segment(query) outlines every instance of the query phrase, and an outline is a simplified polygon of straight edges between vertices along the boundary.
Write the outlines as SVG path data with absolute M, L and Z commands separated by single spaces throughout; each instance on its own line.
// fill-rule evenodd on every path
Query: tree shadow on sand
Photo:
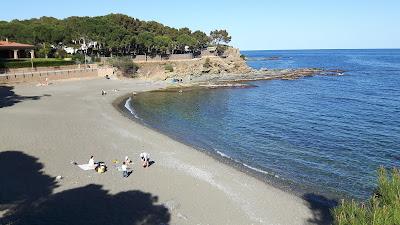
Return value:
M 0 84 L 0 108 L 12 106 L 17 103 L 27 100 L 38 100 L 43 96 L 21 96 L 17 94 L 13 91 L 14 87 L 12 86 L 1 86 Z M 44 96 L 48 96 L 50 95 L 46 95 Z
M 332 224 L 333 220 L 332 213 L 331 215 L 331 210 L 339 204 L 336 200 L 329 199 L 324 196 L 315 194 L 313 193 L 306 193 L 308 194 L 304 194 L 302 198 L 308 203 L 308 207 L 309 207 L 313 214 L 313 217 L 306 221 L 310 224 L 321 225 L 328 225 Z
M 38 159 L 17 151 L 8 151 L 4 152 L 0 152 L 0 210 L 7 208 L 17 207 L 19 205 L 23 205 L 24 203 L 36 200 L 51 194 L 53 189 L 57 187 L 55 180 L 42 172 L 43 165 L 37 161 Z
M 122 192 L 112 195 L 100 185 L 93 184 L 52 194 L 53 189 L 57 186 L 55 179 L 41 172 L 43 165 L 38 162 L 38 159 L 27 155 L 21 152 L 12 151 L 0 153 L 0 168 L 1 174 L 0 178 L 2 182 L 0 193 L 0 210 L 7 210 L 0 219 L 0 224 L 13 224 L 17 225 L 28 224 L 41 224 L 45 225 L 70 224 L 84 225 L 99 224 L 120 224 L 124 225 L 141 224 L 168 224 L 170 220 L 170 214 L 166 206 L 154 204 L 159 200 L 157 196 L 136 190 L 132 191 Z

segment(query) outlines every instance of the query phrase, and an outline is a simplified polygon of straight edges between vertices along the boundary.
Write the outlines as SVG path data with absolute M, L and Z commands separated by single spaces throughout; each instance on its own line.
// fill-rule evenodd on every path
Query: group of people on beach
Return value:
M 95 171 L 99 173 L 103 173 L 106 171 L 106 167 L 105 163 L 101 162 L 97 162 L 97 164 L 94 159 L 94 156 L 91 156 L 88 162 L 88 168 L 92 168 L 96 170 Z M 130 160 L 128 156 L 125 156 L 125 157 L 119 170 L 122 171 L 122 176 L 125 178 L 129 176 L 128 166 L 134 163 Z M 150 165 L 150 154 L 146 152 L 143 152 L 139 154 L 142 165 L 144 168 L 148 168 Z M 114 160 L 115 163 L 119 162 L 115 160 Z

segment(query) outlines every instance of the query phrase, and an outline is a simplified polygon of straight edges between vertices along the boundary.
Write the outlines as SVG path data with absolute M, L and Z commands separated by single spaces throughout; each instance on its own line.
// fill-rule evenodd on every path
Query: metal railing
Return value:
M 37 75 L 41 76 L 45 75 L 58 74 L 62 74 L 67 73 L 65 74 L 80 72 L 96 71 L 99 69 L 97 68 L 80 68 L 76 69 L 60 70 L 39 71 L 24 72 L 14 73 L 8 73 L 0 74 L 0 76 L 27 76 L 32 75 L 30 76 Z

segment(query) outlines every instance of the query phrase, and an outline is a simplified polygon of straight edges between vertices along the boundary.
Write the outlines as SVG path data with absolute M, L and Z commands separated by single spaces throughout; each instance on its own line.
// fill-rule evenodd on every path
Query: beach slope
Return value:
M 61 221 L 67 224 L 238 224 L 323 224 L 326 217 L 319 209 L 306 200 L 268 185 L 248 175 L 218 161 L 207 155 L 137 123 L 122 115 L 112 104 L 115 99 L 129 93 L 156 89 L 165 87 L 164 83 L 150 82 L 135 80 L 109 80 L 98 78 L 88 80 L 59 81 L 47 86 L 39 87 L 27 84 L 9 87 L 0 86 L 1 101 L 0 116 L 0 178 L 3 185 L 0 189 L 0 224 L 20 220 L 16 224 L 31 223 L 38 220 L 43 224 L 52 224 L 56 221 Z M 86 163 L 91 155 L 107 164 L 109 170 L 103 174 L 81 170 L 70 162 Z M 123 178 L 122 173 L 117 170 L 112 160 L 120 161 L 127 155 L 133 160 L 133 171 L 128 178 Z M 149 169 L 142 168 L 139 159 L 139 154 L 144 151 L 149 152 L 155 163 Z M 106 96 L 101 96 L 101 88 L 108 92 Z

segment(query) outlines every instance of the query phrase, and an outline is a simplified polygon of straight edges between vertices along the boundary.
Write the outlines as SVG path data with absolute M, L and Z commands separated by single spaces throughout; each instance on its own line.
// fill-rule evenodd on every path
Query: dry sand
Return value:
M 62 221 L 66 224 L 133 224 L 272 224 L 270 225 L 320 224 L 323 216 L 313 205 L 297 196 L 281 191 L 216 160 L 209 156 L 139 124 L 125 117 L 112 106 L 112 102 L 118 97 L 128 93 L 163 88 L 166 84 L 134 80 L 108 80 L 98 78 L 84 80 L 60 81 L 48 86 L 38 87 L 29 84 L 17 85 L 11 90 L 3 90 L 0 112 L 0 176 L 2 184 L 1 191 L 0 213 L 3 217 L 0 224 L 10 218 L 27 218 L 26 221 L 42 221 L 37 224 L 58 224 L 53 220 Z M 93 171 L 83 171 L 69 162 L 86 163 L 91 154 L 98 161 L 105 161 L 109 170 L 104 174 L 98 174 Z M 127 179 L 122 178 L 122 174 L 113 167 L 112 159 L 122 160 L 127 155 L 134 161 L 133 172 Z M 148 151 L 155 162 L 150 168 L 145 169 L 140 166 L 139 155 L 143 151 Z M 101 89 L 108 90 L 107 96 L 101 96 Z M 24 209 L 23 204 L 29 204 L 29 210 Z M 54 179 L 60 174 L 64 179 Z

